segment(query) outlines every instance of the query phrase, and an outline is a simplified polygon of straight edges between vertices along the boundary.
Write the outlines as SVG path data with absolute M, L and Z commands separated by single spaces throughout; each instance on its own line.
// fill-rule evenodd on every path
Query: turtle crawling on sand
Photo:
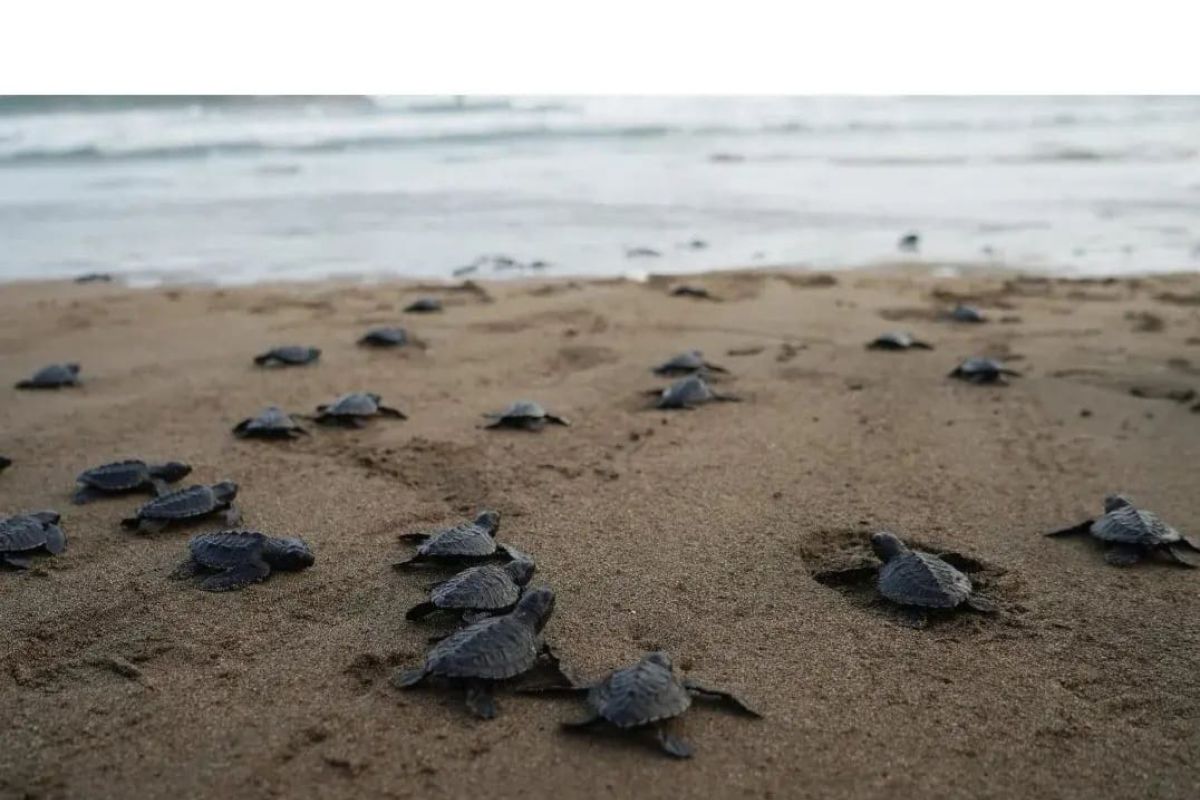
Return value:
M 11 459 L 0 455 L 0 472 L 2 472 L 13 463 Z
M 883 563 L 878 571 L 877 584 L 880 595 L 903 608 L 905 622 L 913 627 L 925 627 L 928 623 L 928 613 L 964 607 L 984 614 L 997 611 L 994 602 L 976 592 L 969 577 L 940 556 L 910 549 L 891 533 L 879 532 L 871 537 L 871 547 Z
M 716 299 L 706 288 L 699 286 L 684 284 L 680 284 L 671 289 L 670 295 L 678 297 L 687 297 L 697 299 L 715 300 Z
M 311 566 L 315 560 L 313 553 L 304 541 L 298 538 L 275 538 L 256 531 L 231 530 L 197 535 L 189 541 L 190 556 L 170 576 L 177 579 L 189 578 L 207 574 L 200 584 L 200 588 L 206 591 L 217 592 L 240 589 L 252 583 L 264 580 L 274 571 L 299 571 Z
M 412 688 L 431 678 L 440 678 L 465 687 L 467 708 L 478 718 L 491 719 L 497 714 L 492 692 L 497 683 L 510 680 L 530 671 L 544 658 L 560 680 L 570 682 L 558 666 L 558 661 L 540 636 L 554 609 L 555 595 L 549 588 L 539 587 L 526 593 L 511 612 L 474 622 L 439 641 L 426 655 L 423 666 L 409 670 L 396 670 L 391 683 L 402 690 Z
M 983 357 L 971 357 L 966 359 L 949 374 L 950 377 L 978 384 L 1005 384 L 1004 376 L 1020 377 L 1020 373 L 1006 367 L 999 360 Z
M 500 514 L 495 511 L 482 511 L 474 520 L 429 533 L 416 533 L 402 534 L 399 539 L 418 543 L 416 554 L 412 558 L 392 565 L 399 570 L 423 564 L 436 563 L 450 564 L 479 562 L 493 559 L 497 556 L 498 548 L 495 538 L 500 522 Z M 509 551 L 500 551 L 503 556 Z
M 315 347 L 301 346 L 282 346 L 273 348 L 255 357 L 253 362 L 260 366 L 297 366 L 310 364 L 318 360 L 321 354 L 321 350 Z
M 946 315 L 949 319 L 955 322 L 970 323 L 985 323 L 987 319 L 980 310 L 973 306 L 963 304 L 959 304 Z
M 570 423 L 564 418 L 550 414 L 539 404 L 533 401 L 525 400 L 518 400 L 500 412 L 483 415 L 492 421 L 483 427 L 490 428 L 504 428 L 535 431 L 542 430 L 548 423 L 567 427 Z
M 527 691 L 562 691 L 585 692 L 589 715 L 580 720 L 563 724 L 564 729 L 577 731 L 605 727 L 626 731 L 651 731 L 663 753 L 676 758 L 689 758 L 694 753 L 689 743 L 669 733 L 663 724 L 669 719 L 680 716 L 689 709 L 694 698 L 712 700 L 735 712 L 755 718 L 762 716 L 730 692 L 707 687 L 675 674 L 670 656 L 664 652 L 646 653 L 636 664 L 613 671 L 596 684 L 588 685 L 533 687 Z
M 406 329 L 402 327 L 382 327 L 371 329 L 358 340 L 358 345 L 383 348 L 404 346 L 411 341 Z
M 739 397 L 716 393 L 698 373 L 680 379 L 661 391 L 655 390 L 649 393 L 659 396 L 654 407 L 661 409 L 685 409 L 690 410 L 700 405 L 714 401 L 727 402 L 741 401 Z
M 408 418 L 397 409 L 381 405 L 381 395 L 365 392 L 357 392 L 342 395 L 331 404 L 318 406 L 315 421 L 321 424 L 359 428 L 364 427 L 368 418 L 379 416 L 394 418 L 403 420 Z
M 255 416 L 241 421 L 233 429 L 234 435 L 240 438 L 292 439 L 302 435 L 308 435 L 308 432 L 297 424 L 290 415 L 278 407 L 270 406 L 260 412 Z
M 440 299 L 433 297 L 422 297 L 414 301 L 404 308 L 404 312 L 411 313 L 428 313 L 441 312 L 443 309 L 443 305 Z
M 1104 502 L 1105 512 L 1102 516 L 1047 534 L 1054 537 L 1081 534 L 1087 534 L 1108 545 L 1105 554 L 1106 563 L 1116 566 L 1131 566 L 1154 552 L 1160 552 L 1175 562 L 1188 567 L 1200 567 L 1200 559 L 1196 555 L 1200 550 L 1200 542 L 1184 535 L 1164 522 L 1154 513 L 1137 508 L 1130 500 L 1120 495 L 1109 495 Z
M 137 492 L 148 492 L 156 496 L 168 492 L 167 485 L 181 480 L 191 472 L 191 466 L 178 462 L 168 462 L 164 464 L 148 464 L 141 460 L 123 460 L 88 469 L 78 475 L 77 480 L 79 487 L 71 499 L 74 504 L 83 504 L 106 496 Z
M 720 373 L 728 373 L 727 369 L 705 361 L 702 352 L 698 350 L 690 350 L 678 354 L 665 361 L 652 369 L 653 373 L 662 376 L 679 376 L 695 374 Z
M 141 506 L 133 517 L 122 520 L 121 526 L 143 532 L 158 532 L 174 522 L 190 522 L 212 514 L 221 513 L 227 525 L 236 525 L 240 520 L 240 513 L 233 504 L 238 491 L 237 483 L 226 481 L 211 485 L 194 485 L 162 495 Z
M 866 345 L 868 349 L 884 350 L 933 349 L 930 344 L 913 338 L 908 332 L 898 331 L 890 331 L 882 334 Z
M 66 548 L 66 535 L 58 525 L 61 516 L 56 511 L 41 511 L 0 518 L 0 566 L 7 566 L 18 569 L 28 569 L 32 564 L 30 553 L 41 548 L 53 555 L 61 554 Z
M 50 365 L 38 370 L 31 378 L 17 382 L 14 386 L 19 389 L 57 389 L 70 386 L 76 386 L 80 383 L 78 377 L 82 367 L 76 363 Z
M 405 614 L 408 620 L 417 620 L 439 611 L 461 612 L 470 621 L 487 615 L 506 612 L 512 609 L 521 597 L 523 590 L 534 574 L 536 566 L 532 558 L 509 545 L 500 545 L 498 549 L 504 550 L 511 560 L 503 565 L 485 564 L 469 568 L 432 587 L 429 600 L 413 607 Z

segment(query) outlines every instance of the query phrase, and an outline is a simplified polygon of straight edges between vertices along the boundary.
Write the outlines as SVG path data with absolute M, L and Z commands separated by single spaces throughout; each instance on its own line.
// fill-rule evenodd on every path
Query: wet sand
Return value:
M 1041 532 L 1095 515 L 1104 494 L 1120 489 L 1180 528 L 1200 531 L 1200 415 L 1167 395 L 1200 386 L 1200 276 L 1068 283 L 995 274 L 945 280 L 901 267 L 823 278 L 794 272 L 697 275 L 719 301 L 669 297 L 674 280 L 510 283 L 444 293 L 445 313 L 405 316 L 399 310 L 426 290 L 404 284 L 129 290 L 116 285 L 18 284 L 0 290 L 0 385 L 6 387 L 50 361 L 81 361 L 84 386 L 51 393 L 4 391 L 0 452 L 15 461 L 0 477 L 0 514 L 54 507 L 63 513 L 70 547 L 27 573 L 0 572 L 0 798 L 415 797 L 1196 797 L 1200 790 L 1200 573 L 1161 563 L 1109 568 L 1092 542 L 1044 539 Z M 455 691 L 396 691 L 387 681 L 394 667 L 419 663 L 432 627 L 403 619 L 431 577 L 396 573 L 389 564 L 411 550 L 396 535 L 457 521 L 483 507 L 502 512 L 501 538 L 533 554 L 559 602 L 546 634 L 576 673 L 589 678 L 662 647 L 690 677 L 738 692 L 767 716 L 758 722 L 698 707 L 674 725 L 698 752 L 690 763 L 667 760 L 641 740 L 561 735 L 557 723 L 582 714 L 574 701 L 500 694 L 498 720 L 472 720 Z M 118 457 L 188 460 L 196 481 L 237 480 L 246 526 L 305 537 L 318 553 L 315 567 L 230 594 L 209 594 L 168 578 L 196 527 L 140 536 L 118 528 L 139 497 L 69 505 L 76 473 Z M 978 560 L 975 580 L 1004 609 L 997 617 L 961 613 L 921 631 L 906 628 L 867 592 L 822 584 L 813 575 L 866 556 L 866 534 L 879 529 Z M 271 402 L 298 413 L 358 389 L 375 391 L 410 416 L 279 444 L 236 440 L 229 428 Z M 718 385 L 746 401 L 681 412 L 647 411 L 644 390 L 664 385 L 648 367 L 692 346 L 733 373 Z M 574 423 L 537 434 L 482 431 L 480 415 L 527 396 Z M 1006 387 L 971 386 L 945 377 L 963 356 L 998 355 L 1025 374 Z M 263 371 L 250 358 L 273 344 L 318 345 L 324 355 L 311 367 Z M 366 352 L 354 342 L 369 325 L 406 324 L 428 347 Z M 910 329 L 937 349 L 899 353 L 866 351 L 864 341 L 890 328 Z M 959 298 L 978 303 L 993 321 L 969 326 L 936 319 Z

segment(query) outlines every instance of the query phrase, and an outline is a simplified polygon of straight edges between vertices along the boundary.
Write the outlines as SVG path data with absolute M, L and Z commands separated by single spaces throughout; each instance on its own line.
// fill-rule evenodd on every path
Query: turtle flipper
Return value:
M 11 553 L 6 554 L 0 554 L 0 565 L 5 565 L 16 569 L 25 570 L 32 567 L 32 561 L 29 557 L 23 556 L 18 556 Z
M 130 520 L 124 520 L 121 524 L 135 529 L 140 533 L 159 533 L 169 525 L 167 520 L 136 518 L 132 518 L 134 525 L 125 525 Z
M 664 727 L 660 726 L 655 729 L 656 738 L 660 748 L 663 752 L 675 758 L 682 759 L 691 758 L 694 752 L 692 747 L 684 740 L 670 733 Z
M 1046 533 L 1045 536 L 1050 537 L 1055 537 L 1084 534 L 1089 533 L 1094 522 L 1095 521 L 1090 519 L 1076 525 Z
M 103 493 L 90 486 L 80 486 L 71 497 L 71 503 L 79 505 L 86 504 L 107 496 Z
M 171 579 L 178 580 L 192 578 L 202 573 L 204 569 L 200 563 L 193 558 L 189 558 L 181 563 L 167 576 Z
M 57 555 L 63 552 L 66 547 L 66 537 L 64 531 L 57 525 L 47 525 L 45 531 L 46 537 L 44 547 L 49 553 Z
M 1169 545 L 1163 548 L 1165 553 L 1175 562 L 1185 566 L 1195 568 L 1200 566 L 1200 558 L 1196 554 L 1196 550 L 1191 543 L 1177 542 Z
M 411 620 L 420 620 L 439 610 L 437 606 L 431 602 L 422 602 L 409 609 L 405 615 L 406 619 Z
M 241 510 L 236 505 L 231 503 L 222 513 L 222 518 L 225 523 L 231 527 L 239 525 L 242 519 Z
M 568 426 L 570 425 L 569 421 L 561 417 L 547 414 L 544 418 L 547 423 L 563 426 Z
M 406 689 L 414 687 L 424 681 L 428 674 L 422 667 L 421 669 L 405 670 L 395 670 L 391 678 L 391 683 L 395 688 Z
M 268 577 L 271 571 L 270 566 L 259 558 L 225 570 L 202 581 L 200 585 L 201 589 L 212 592 L 220 592 L 240 589 L 252 583 L 261 581 Z
M 684 679 L 683 684 L 688 691 L 704 699 L 713 701 L 721 704 L 733 711 L 756 718 L 761 718 L 761 714 L 749 706 L 734 694 L 721 690 L 709 688 L 690 680 Z
M 1123 567 L 1135 564 L 1142 559 L 1142 549 L 1135 545 L 1117 543 L 1108 548 L 1105 552 L 1104 556 L 1106 563 L 1115 566 Z
M 713 393 L 712 400 L 719 402 L 742 402 L 743 398 L 739 396 Z
M 472 681 L 466 688 L 465 700 L 468 710 L 478 718 L 489 720 L 495 718 L 497 711 L 490 684 L 482 681 Z
M 910 348 L 920 349 L 927 350 L 932 350 L 935 348 L 930 344 L 922 341 L 914 340 L 909 344 Z
M 426 541 L 430 538 L 430 534 L 424 533 L 405 533 L 399 535 L 398 538 L 402 541 L 406 541 L 418 543 Z
M 964 604 L 970 609 L 977 612 L 987 614 L 997 613 L 999 608 L 995 601 L 983 595 L 972 593 L 966 600 Z
M 492 613 L 485 610 L 467 610 L 462 613 L 461 620 L 464 625 L 469 625 L 491 617 Z
M 153 494 L 156 496 L 161 496 L 171 491 L 167 482 L 159 478 L 151 478 L 146 484 L 146 488 Z
M 407 416 L 397 409 L 381 405 L 377 407 L 380 415 L 406 420 Z

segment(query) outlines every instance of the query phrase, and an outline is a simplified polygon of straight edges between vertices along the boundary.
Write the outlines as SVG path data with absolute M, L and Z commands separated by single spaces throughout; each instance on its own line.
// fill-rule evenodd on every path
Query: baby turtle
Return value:
M 730 692 L 707 687 L 686 678 L 680 679 L 674 671 L 670 655 L 660 651 L 645 654 L 636 664 L 613 671 L 596 684 L 570 687 L 566 691 L 585 692 L 589 713 L 586 718 L 563 724 L 564 729 L 578 731 L 603 726 L 625 731 L 652 731 L 662 752 L 677 758 L 689 758 L 693 753 L 692 747 L 685 741 L 669 733 L 664 725 L 667 720 L 681 715 L 689 709 L 694 698 L 712 700 L 737 713 L 757 718 L 762 716 Z M 561 687 L 547 687 L 558 691 Z
M 884 562 L 878 571 L 877 584 L 880 593 L 885 599 L 904 607 L 906 624 L 919 628 L 928 625 L 928 611 L 947 610 L 963 606 L 982 613 L 992 613 L 997 609 L 992 601 L 976 593 L 969 577 L 939 556 L 910 549 L 891 533 L 880 532 L 871 536 L 871 545 L 877 556 Z
M 898 249 L 904 252 L 918 252 L 920 243 L 920 235 L 914 232 L 910 232 L 899 239 L 898 244 Z
M 189 541 L 190 556 L 170 576 L 177 579 L 189 578 L 211 573 L 201 581 L 200 588 L 206 591 L 217 592 L 240 589 L 252 583 L 264 580 L 274 571 L 300 571 L 312 565 L 316 559 L 307 544 L 299 538 L 275 538 L 256 531 L 230 530 L 197 535 Z
M 980 310 L 973 306 L 962 304 L 958 304 L 948 314 L 949 319 L 956 322 L 969 323 L 985 323 L 987 319 Z
M 495 538 L 500 522 L 500 513 L 488 510 L 480 513 L 474 520 L 430 533 L 416 533 L 402 534 L 399 539 L 418 543 L 416 554 L 410 559 L 392 565 L 398 569 L 406 569 L 416 565 L 431 563 L 458 563 L 489 560 L 495 557 L 498 549 Z
M 927 343 L 914 339 L 908 332 L 896 331 L 890 331 L 882 334 L 866 345 L 868 349 L 889 350 L 924 349 L 929 350 L 934 349 Z
M 653 373 L 662 376 L 674 376 L 689 375 L 697 373 L 703 374 L 712 372 L 719 373 L 729 373 L 726 369 L 717 365 L 706 362 L 703 357 L 702 352 L 698 350 L 690 350 L 678 354 L 665 361 L 652 369 Z
M 555 595 L 549 588 L 540 587 L 526 593 L 508 614 L 486 618 L 470 624 L 439 641 L 427 654 L 422 667 L 410 670 L 397 670 L 392 677 L 393 686 L 403 689 L 411 688 L 431 677 L 440 677 L 465 686 L 467 707 L 475 716 L 491 720 L 497 714 L 492 692 L 496 683 L 516 678 L 532 669 L 544 655 L 563 681 L 569 682 L 558 667 L 558 662 L 542 639 L 541 632 L 554 611 Z
M 1005 384 L 1004 376 L 1020 377 L 1020 373 L 1006 367 L 998 360 L 985 357 L 970 357 L 965 360 L 950 373 L 949 377 L 956 378 L 976 384 Z
M 440 299 L 433 297 L 422 297 L 414 301 L 404 308 L 404 312 L 411 313 L 424 313 L 441 312 L 443 309 L 443 305 Z
M 382 348 L 403 346 L 411 342 L 405 327 L 381 327 L 370 330 L 357 341 L 359 345 Z
M 79 382 L 80 365 L 75 363 L 49 365 L 37 371 L 31 378 L 18 382 L 15 386 L 19 389 L 57 389 L 69 386 L 77 386 Z
M 124 460 L 106 464 L 86 470 L 77 477 L 79 487 L 71 499 L 76 504 L 83 504 L 110 495 L 138 492 L 149 492 L 155 495 L 161 495 L 168 491 L 167 484 L 177 482 L 191 473 L 191 467 L 185 463 L 173 462 L 152 465 L 140 460 Z
M 656 407 L 662 409 L 683 409 L 690 410 L 705 403 L 717 401 L 728 402 L 738 402 L 741 398 L 735 396 L 718 394 L 714 392 L 706 381 L 700 375 L 694 374 L 674 382 L 660 392 L 656 390 L 650 393 L 658 396 Z
M 307 431 L 298 425 L 285 411 L 275 406 L 269 406 L 254 417 L 246 419 L 238 423 L 233 429 L 234 435 L 240 438 L 291 439 L 303 435 L 309 435 Z
M 342 395 L 331 404 L 318 406 L 315 421 L 321 424 L 359 428 L 364 427 L 368 418 L 376 416 L 384 416 L 403 420 L 407 418 L 403 413 L 396 409 L 381 405 L 381 396 L 374 393 L 358 392 Z
M 698 286 L 683 284 L 674 287 L 670 292 L 671 296 L 713 300 L 717 299 L 705 288 Z
M 236 525 L 240 519 L 240 513 L 233 504 L 238 491 L 237 483 L 226 481 L 211 485 L 194 485 L 162 495 L 141 506 L 133 517 L 121 521 L 123 527 L 144 532 L 159 532 L 173 522 L 192 521 L 208 515 L 221 512 L 227 525 Z
M 253 362 L 260 366 L 296 366 L 309 364 L 318 360 L 321 353 L 320 348 L 301 346 L 281 346 L 273 348 L 266 352 L 255 357 Z
M 523 590 L 534 574 L 536 566 L 532 558 L 510 546 L 501 545 L 497 548 L 505 551 L 512 560 L 503 565 L 485 564 L 469 568 L 432 587 L 429 600 L 413 607 L 405 614 L 408 620 L 419 620 L 438 611 L 462 612 L 469 621 L 496 613 L 504 613 L 512 609 L 520 598 Z
M 1130 566 L 1153 552 L 1160 552 L 1179 564 L 1190 567 L 1200 567 L 1200 560 L 1193 554 L 1200 552 L 1200 542 L 1184 535 L 1164 522 L 1155 514 L 1135 507 L 1130 500 L 1120 495 L 1110 495 L 1104 499 L 1104 514 L 1097 519 L 1087 520 L 1077 525 L 1051 532 L 1048 536 L 1062 536 L 1080 534 L 1087 534 L 1109 545 L 1104 554 L 1106 562 L 1115 566 Z
M 547 413 L 544 408 L 534 401 L 524 400 L 518 400 L 501 412 L 483 415 L 493 421 L 483 427 L 490 428 L 506 428 L 536 431 L 543 429 L 547 423 L 564 426 L 568 426 L 569 422 L 563 418 Z
M 13 463 L 11 459 L 0 455 L 0 472 L 2 472 Z
M 0 566 L 7 566 L 18 569 L 27 569 L 33 564 L 29 557 L 30 552 L 40 548 L 54 555 L 64 552 L 66 545 L 66 536 L 58 524 L 61 515 L 54 511 L 42 511 L 12 516 L 0 519 Z

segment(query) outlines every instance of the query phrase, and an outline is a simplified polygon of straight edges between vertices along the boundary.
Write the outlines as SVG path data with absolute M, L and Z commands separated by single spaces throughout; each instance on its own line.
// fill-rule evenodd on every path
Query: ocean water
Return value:
M 1200 97 L 779 98 L 385 97 L 223 98 L 219 97 L 49 98 L 0 97 L 0 280 L 70 276 L 105 271 L 139 284 L 167 281 L 246 282 L 338 276 L 417 276 L 602 275 L 695 271 L 703 268 L 791 264 L 829 269 L 908 259 L 955 264 L 1005 264 L 1053 274 L 1114 274 L 1200 269 Z M 910 230 L 921 235 L 920 252 L 899 254 L 896 241 Z

